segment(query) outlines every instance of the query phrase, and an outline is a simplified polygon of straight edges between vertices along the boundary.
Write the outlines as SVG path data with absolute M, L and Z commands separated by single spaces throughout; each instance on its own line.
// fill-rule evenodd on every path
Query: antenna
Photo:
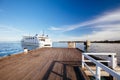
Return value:
M 42 36 L 44 36 L 44 29 L 43 32 Z

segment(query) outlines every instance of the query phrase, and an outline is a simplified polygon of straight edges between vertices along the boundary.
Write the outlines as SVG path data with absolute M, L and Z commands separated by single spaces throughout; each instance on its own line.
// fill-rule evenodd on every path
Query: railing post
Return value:
M 117 65 L 117 57 L 116 59 L 115 55 L 110 55 L 109 54 L 108 59 L 110 62 L 108 64 L 109 67 L 113 69 L 115 69 L 115 68 Z
M 24 54 L 27 54 L 28 50 L 27 48 L 24 48 Z
M 114 59 L 114 55 L 111 55 L 111 65 L 112 69 L 114 69 L 115 63 Z
M 117 65 L 117 57 L 116 59 L 114 55 L 112 55 L 111 59 L 112 57 L 112 67 L 114 70 Z
M 91 44 L 91 42 L 87 40 L 88 41 L 84 42 L 84 51 L 87 52 L 88 52 L 89 48 Z
M 76 43 L 74 42 L 68 42 L 68 48 L 76 48 Z
M 111 59 L 112 65 L 112 69 L 116 69 L 115 68 L 117 65 L 117 61 L 114 55 L 112 55 Z M 111 76 L 111 80 L 116 80 L 115 77 Z
M 100 72 L 101 68 L 97 65 L 96 66 L 96 78 L 95 76 L 96 80 L 101 80 L 101 70 Z
M 84 56 L 82 52 L 82 68 L 84 68 Z

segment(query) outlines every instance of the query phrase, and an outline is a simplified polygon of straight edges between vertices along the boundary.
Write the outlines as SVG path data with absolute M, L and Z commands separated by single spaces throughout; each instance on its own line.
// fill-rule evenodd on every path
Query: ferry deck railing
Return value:
M 87 69 L 92 73 L 96 80 L 101 80 L 101 69 L 102 69 L 107 72 L 118 80 L 120 80 L 120 74 L 119 74 L 113 70 L 114 68 L 116 67 L 115 64 L 116 64 L 115 59 L 116 61 L 115 57 L 116 53 L 82 53 L 82 68 L 84 68 L 86 66 Z M 110 55 L 111 57 L 111 59 L 105 60 L 97 60 L 93 58 L 90 56 L 88 55 L 106 55 L 106 56 Z M 86 62 L 93 62 L 96 66 L 96 72 L 93 71 Z M 111 67 L 110 69 L 108 66 L 105 65 L 100 62 L 107 62 L 111 64 Z M 86 57 L 88 60 L 85 60 Z M 113 69 L 112 69 L 111 69 L 112 67 Z

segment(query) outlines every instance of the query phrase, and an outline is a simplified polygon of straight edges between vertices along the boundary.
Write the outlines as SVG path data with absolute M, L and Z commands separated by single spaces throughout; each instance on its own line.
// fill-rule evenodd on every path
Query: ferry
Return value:
M 23 36 L 23 39 L 21 41 L 22 45 L 33 46 L 46 47 L 52 47 L 52 41 L 48 36 L 47 34 L 46 37 L 43 33 L 43 35 L 39 35 L 37 34 L 34 36 Z

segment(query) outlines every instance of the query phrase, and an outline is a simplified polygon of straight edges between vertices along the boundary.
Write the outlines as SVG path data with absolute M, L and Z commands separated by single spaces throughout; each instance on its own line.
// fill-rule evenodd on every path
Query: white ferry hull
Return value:
M 25 42 L 20 42 L 24 45 L 31 46 L 40 46 L 40 44 L 39 43 L 35 43 Z
M 43 43 L 38 43 L 26 42 L 20 42 L 24 45 L 30 46 L 34 46 L 45 47 L 52 47 L 52 43 L 45 43 L 41 44 Z
M 48 38 L 48 36 L 41 36 L 35 35 L 37 36 L 24 36 L 21 42 L 23 44 L 21 45 L 33 46 L 46 47 L 52 47 L 52 43 L 51 39 Z

